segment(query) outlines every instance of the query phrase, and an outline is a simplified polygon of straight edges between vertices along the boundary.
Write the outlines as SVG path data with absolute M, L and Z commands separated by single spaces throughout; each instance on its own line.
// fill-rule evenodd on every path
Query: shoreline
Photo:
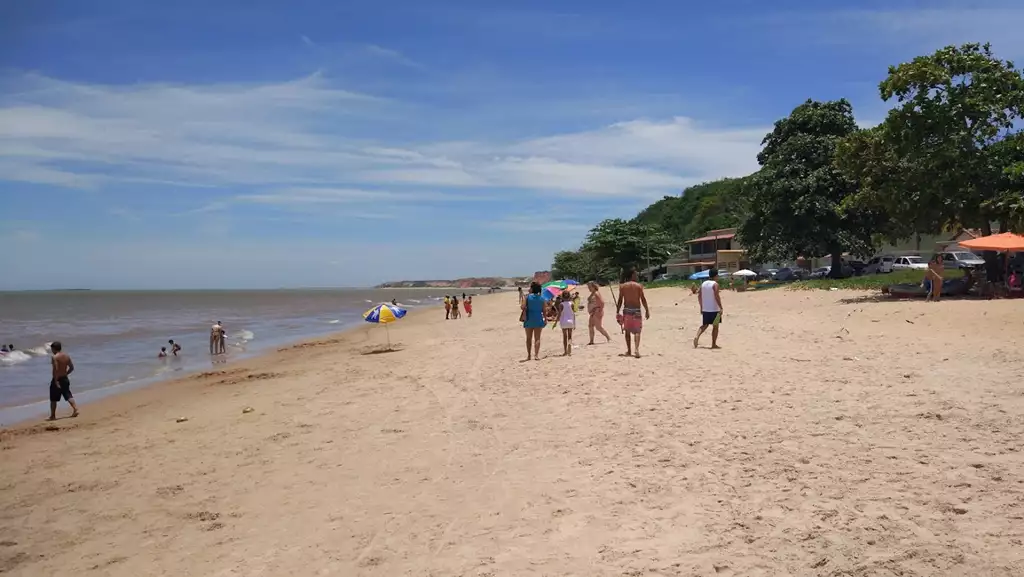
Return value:
M 613 342 L 588 346 L 582 319 L 572 357 L 562 357 L 560 330 L 542 330 L 541 361 L 524 363 L 525 345 L 514 291 L 479 299 L 472 319 L 445 322 L 438 307 L 424 308 L 391 326 L 392 352 L 382 353 L 386 331 L 372 324 L 286 347 L 258 358 L 113 397 L 93 405 L 80 417 L 1 431 L 0 570 L 12 577 L 50 577 L 85 571 L 112 577 L 200 575 L 563 575 L 567 576 L 817 574 L 1022 575 L 1020 511 L 1024 473 L 1019 447 L 1024 425 L 1019 301 L 884 301 L 858 291 L 763 291 L 725 294 L 720 350 L 711 350 L 708 334 L 696 350 L 690 342 L 702 318 L 688 289 L 648 290 L 652 317 L 643 324 L 643 358 L 622 358 L 623 341 L 610 310 L 604 316 Z
M 74 392 L 82 414 L 75 421 L 81 421 L 86 413 L 98 408 L 101 413 L 107 404 L 131 403 L 130 396 L 138 393 L 149 392 L 167 387 L 182 387 L 205 377 L 228 372 L 249 371 L 255 370 L 254 366 L 270 365 L 286 360 L 289 351 L 337 343 L 354 333 L 379 326 L 361 320 L 334 332 L 312 337 L 301 338 L 282 344 L 271 345 L 267 349 L 247 355 L 243 352 L 237 359 L 210 357 L 209 368 L 196 369 L 163 378 L 152 377 L 122 382 Z M 0 416 L 7 414 L 11 420 L 0 422 L 0 439 L 4 434 L 42 426 L 49 426 L 69 419 L 66 414 L 70 409 L 65 400 L 58 402 L 58 421 L 44 421 L 49 408 L 48 399 L 43 400 L 19 405 L 0 406 Z M 434 307 L 427 305 L 408 309 L 406 317 L 400 323 L 411 322 Z M 42 412 L 38 419 L 30 414 L 37 406 Z

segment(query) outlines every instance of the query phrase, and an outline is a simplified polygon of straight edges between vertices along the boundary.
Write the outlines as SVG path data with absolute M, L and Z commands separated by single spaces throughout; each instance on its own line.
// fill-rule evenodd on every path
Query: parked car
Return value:
M 820 267 L 811 272 L 809 276 L 811 278 L 824 278 L 828 277 L 831 272 L 831 266 L 823 266 L 825 267 Z
M 895 257 L 888 255 L 879 255 L 881 256 L 876 256 L 869 260 L 863 271 L 863 274 L 869 274 L 888 273 L 892 272 Z
M 774 279 L 776 274 L 778 273 L 778 269 L 772 268 L 758 270 L 757 278 L 762 280 L 769 279 Z
M 850 272 L 844 276 L 859 276 L 863 275 L 867 265 L 863 261 L 855 259 L 844 260 L 844 273 Z
M 921 256 L 903 256 L 894 258 L 892 270 L 925 270 L 929 267 L 927 263 Z
M 807 273 L 804 269 L 797 267 L 786 267 L 781 269 L 775 274 L 774 279 L 780 281 L 789 281 L 802 280 L 808 277 Z
M 971 252 L 959 251 L 945 252 L 941 253 L 943 264 L 945 269 L 959 269 L 980 267 L 986 265 L 983 258 Z

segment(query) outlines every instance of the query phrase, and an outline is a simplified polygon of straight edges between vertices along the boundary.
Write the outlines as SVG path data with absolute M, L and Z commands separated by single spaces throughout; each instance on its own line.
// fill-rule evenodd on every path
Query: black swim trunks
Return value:
M 60 401 L 63 396 L 64 401 L 69 401 L 73 396 L 70 390 L 70 382 L 67 376 L 58 378 L 56 381 L 51 380 L 50 387 L 50 401 L 55 403 Z

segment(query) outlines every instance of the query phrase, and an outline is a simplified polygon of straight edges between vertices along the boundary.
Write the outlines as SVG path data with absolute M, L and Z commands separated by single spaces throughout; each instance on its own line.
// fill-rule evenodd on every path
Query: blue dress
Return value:
M 547 325 L 543 314 L 544 308 L 544 301 L 541 295 L 531 294 L 526 297 L 526 319 L 523 324 L 524 328 L 543 328 Z

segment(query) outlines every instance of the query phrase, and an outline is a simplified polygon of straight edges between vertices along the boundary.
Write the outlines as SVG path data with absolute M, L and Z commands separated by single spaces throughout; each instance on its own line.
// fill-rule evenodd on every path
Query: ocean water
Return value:
M 142 385 L 243 358 L 296 341 L 332 333 L 363 322 L 362 313 L 375 304 L 396 299 L 409 310 L 437 304 L 443 297 L 443 289 L 327 289 L 317 290 L 193 291 L 80 291 L 0 292 L 0 344 L 14 344 L 16 353 L 0 354 L 0 425 L 47 407 L 50 370 L 48 343 L 59 339 L 77 367 L 70 380 L 76 397 L 86 401 L 130 387 Z M 227 355 L 213 357 L 209 354 L 208 337 L 212 322 L 221 320 L 227 333 Z M 184 347 L 178 358 L 157 359 L 160 350 L 171 338 Z

